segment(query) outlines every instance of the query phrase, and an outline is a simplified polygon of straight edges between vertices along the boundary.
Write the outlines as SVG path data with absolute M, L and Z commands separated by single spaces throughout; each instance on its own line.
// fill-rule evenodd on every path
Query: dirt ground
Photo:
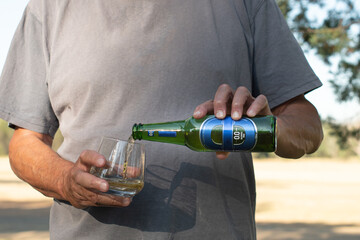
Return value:
M 286 160 L 273 159 L 271 160 L 254 160 L 257 183 L 257 210 L 256 217 L 259 240 L 320 240 L 324 239 L 333 240 L 360 240 L 360 159 L 341 161 L 318 159 Z M 49 212 L 51 201 L 18 179 L 12 172 L 6 158 L 0 158 L 0 240 L 38 240 L 49 239 L 48 226 Z
M 258 234 L 258 239 L 265 240 L 271 239 L 282 240 L 320 240 L 324 239 L 333 240 L 360 240 L 360 159 L 356 159 L 345 161 L 306 159 L 301 160 L 285 160 L 255 161 L 255 171 L 257 182 L 257 211 L 256 215 Z

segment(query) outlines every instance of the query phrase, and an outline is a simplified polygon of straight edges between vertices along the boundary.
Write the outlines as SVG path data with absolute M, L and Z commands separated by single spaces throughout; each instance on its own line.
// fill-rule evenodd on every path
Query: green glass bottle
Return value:
M 196 119 L 192 117 L 182 121 L 177 121 L 160 123 L 142 124 L 134 124 L 132 131 L 132 137 L 136 140 L 145 140 L 183 145 L 195 151 L 241 151 L 264 152 L 274 152 L 276 149 L 276 118 L 273 116 L 262 116 L 251 118 L 244 117 L 238 121 L 232 120 L 229 116 L 222 120 L 218 119 L 213 115 L 209 115 L 201 119 Z

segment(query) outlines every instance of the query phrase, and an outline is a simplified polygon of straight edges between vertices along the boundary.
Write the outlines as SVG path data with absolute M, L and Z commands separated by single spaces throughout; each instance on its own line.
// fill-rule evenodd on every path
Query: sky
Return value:
M 329 67 L 323 64 L 321 60 L 312 54 L 307 54 L 306 56 L 311 66 L 320 79 L 323 83 L 322 87 L 313 91 L 306 95 L 307 99 L 314 104 L 322 118 L 331 117 L 342 123 L 348 123 L 355 120 L 359 121 L 360 111 L 360 104 L 357 102 L 338 103 L 329 82 L 331 76 L 329 73 Z M 0 3 L 0 69 L 2 70 L 13 35 L 22 15 L 28 0 L 1 0 Z

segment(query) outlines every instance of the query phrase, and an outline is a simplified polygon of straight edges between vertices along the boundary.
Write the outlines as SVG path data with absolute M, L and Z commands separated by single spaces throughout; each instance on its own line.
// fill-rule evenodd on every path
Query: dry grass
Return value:
M 304 239 L 316 240 L 320 239 L 343 240 L 360 239 L 360 161 L 355 159 L 343 161 L 336 161 L 333 159 L 313 159 L 292 160 L 281 160 L 279 159 L 255 161 L 255 170 L 257 181 L 257 212 L 256 216 L 258 229 L 258 239 L 275 239 L 279 240 L 288 239 Z

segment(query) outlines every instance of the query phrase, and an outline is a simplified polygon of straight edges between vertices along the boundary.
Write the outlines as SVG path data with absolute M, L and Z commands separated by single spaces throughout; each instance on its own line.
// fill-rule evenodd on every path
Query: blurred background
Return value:
M 324 85 L 306 96 L 317 108 L 323 122 L 325 137 L 320 149 L 315 153 L 298 160 L 289 160 L 277 158 L 274 154 L 255 154 L 254 164 L 257 181 L 257 210 L 256 214 L 258 233 L 258 239 L 322 239 L 341 240 L 360 239 L 360 116 L 360 0 L 277 0 L 280 7 L 292 31 L 301 45 L 312 68 L 322 81 Z M 0 239 L 48 239 L 48 217 L 51 201 L 17 178 L 12 172 L 8 162 L 8 144 L 12 134 L 5 121 L 0 120 Z M 0 0 L 0 69 L 2 70 L 12 38 L 28 0 Z M 53 148 L 57 149 L 63 140 L 59 131 L 56 135 Z

